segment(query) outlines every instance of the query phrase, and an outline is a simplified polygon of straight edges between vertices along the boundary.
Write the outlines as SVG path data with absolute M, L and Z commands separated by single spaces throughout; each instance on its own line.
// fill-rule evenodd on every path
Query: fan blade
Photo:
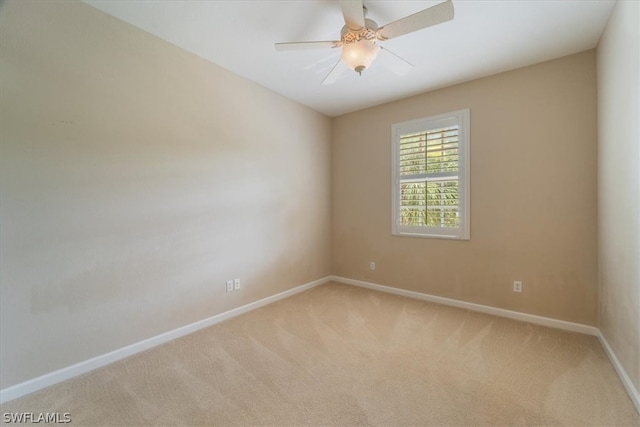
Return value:
M 334 83 L 342 74 L 342 73 L 348 69 L 347 65 L 341 60 L 339 60 L 329 73 L 322 82 L 322 85 L 326 85 Z
M 365 27 L 364 17 L 363 4 L 362 0 L 340 0 L 340 4 L 344 18 L 346 24 L 350 29 L 357 30 L 361 29 Z
M 410 72 L 413 67 L 413 65 L 399 56 L 387 49 L 382 46 L 379 52 L 377 58 L 383 65 L 396 74 L 403 76 Z
M 275 49 L 278 51 L 299 50 L 312 49 L 333 48 L 341 46 L 342 43 L 339 41 L 311 41 L 309 42 L 295 42 L 275 43 Z
M 377 35 L 378 39 L 383 40 L 391 39 L 396 37 L 416 31 L 454 19 L 454 10 L 452 0 L 448 0 L 442 3 L 393 22 L 382 27 L 378 30 Z

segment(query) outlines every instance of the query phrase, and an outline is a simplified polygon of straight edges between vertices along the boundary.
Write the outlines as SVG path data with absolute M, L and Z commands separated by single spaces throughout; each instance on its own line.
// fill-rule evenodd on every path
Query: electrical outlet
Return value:
M 234 281 L 232 280 L 228 280 L 226 283 L 226 291 L 229 292 L 233 291 L 234 289 Z
M 376 265 L 375 262 L 370 262 L 370 270 L 374 270 L 376 269 Z
M 514 281 L 513 284 L 513 292 L 520 293 L 522 292 L 522 282 L 520 281 Z
M 239 290 L 240 288 L 240 279 L 238 278 L 233 281 L 233 289 L 235 290 Z

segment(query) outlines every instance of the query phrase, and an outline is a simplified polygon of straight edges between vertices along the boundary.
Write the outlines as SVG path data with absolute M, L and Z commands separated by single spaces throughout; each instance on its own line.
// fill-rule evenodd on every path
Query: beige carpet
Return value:
M 104 368 L 3 405 L 0 412 L 69 412 L 74 425 L 295 425 L 466 425 L 495 425 L 640 426 L 640 419 L 596 338 L 338 284 L 327 284 L 201 331 Z

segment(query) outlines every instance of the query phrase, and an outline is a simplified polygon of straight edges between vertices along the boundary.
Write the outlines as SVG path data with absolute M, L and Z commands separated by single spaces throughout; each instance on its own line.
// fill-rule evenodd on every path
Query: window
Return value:
M 393 151 L 393 167 L 393 234 L 409 236 L 460 239 L 468 240 L 470 235 L 469 224 L 469 109 L 458 111 L 392 125 Z

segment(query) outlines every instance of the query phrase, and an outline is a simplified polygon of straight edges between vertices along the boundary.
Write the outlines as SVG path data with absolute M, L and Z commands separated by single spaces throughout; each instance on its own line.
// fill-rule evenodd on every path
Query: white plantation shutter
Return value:
M 464 239 L 469 239 L 468 198 L 468 135 L 469 109 L 456 112 L 393 125 L 394 186 L 393 227 L 393 234 Z

